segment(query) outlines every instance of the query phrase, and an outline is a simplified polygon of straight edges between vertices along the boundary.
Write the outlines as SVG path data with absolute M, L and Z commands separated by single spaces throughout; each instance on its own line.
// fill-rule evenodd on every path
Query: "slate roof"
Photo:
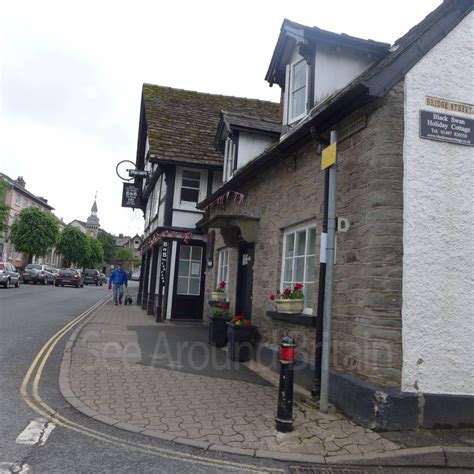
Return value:
M 279 104 L 268 101 L 203 93 L 148 84 L 144 84 L 142 92 L 143 105 L 149 140 L 149 160 L 160 162 L 191 163 L 203 165 L 223 166 L 223 155 L 214 149 L 214 140 L 220 116 L 221 110 L 246 114 L 261 120 L 278 121 Z
M 23 187 L 18 185 L 15 181 L 5 174 L 0 172 L 0 180 L 7 182 L 9 186 L 13 188 L 18 192 L 31 199 L 42 206 L 50 211 L 54 210 L 54 207 L 45 202 L 44 198 L 35 195 Z

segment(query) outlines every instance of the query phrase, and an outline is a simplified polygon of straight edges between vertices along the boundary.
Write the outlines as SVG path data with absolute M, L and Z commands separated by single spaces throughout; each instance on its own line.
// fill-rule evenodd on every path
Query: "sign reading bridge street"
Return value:
M 447 142 L 462 145 L 473 146 L 474 136 L 473 130 L 474 126 L 474 120 L 459 116 L 437 112 L 420 110 L 420 137 L 422 138 Z
M 140 205 L 140 187 L 132 183 L 124 183 L 123 186 L 122 203 L 122 207 L 138 208 Z

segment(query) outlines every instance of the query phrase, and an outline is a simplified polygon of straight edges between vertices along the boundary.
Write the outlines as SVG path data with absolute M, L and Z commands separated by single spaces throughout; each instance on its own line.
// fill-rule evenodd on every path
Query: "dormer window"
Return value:
M 289 94 L 288 99 L 288 123 L 291 123 L 303 117 L 306 113 L 307 91 L 307 64 L 305 60 L 301 59 L 288 66 L 288 79 L 287 81 Z
M 225 144 L 224 159 L 224 168 L 223 177 L 224 183 L 231 179 L 237 166 L 237 150 L 236 139 L 229 136 L 226 140 Z

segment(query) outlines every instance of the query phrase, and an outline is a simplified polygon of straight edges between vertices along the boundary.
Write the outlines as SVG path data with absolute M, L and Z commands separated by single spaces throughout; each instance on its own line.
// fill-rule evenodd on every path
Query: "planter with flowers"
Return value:
M 282 292 L 279 290 L 277 290 L 276 294 L 271 294 L 270 299 L 275 302 L 276 307 L 277 311 L 281 313 L 294 314 L 300 314 L 303 310 L 303 285 L 300 283 L 296 283 L 293 289 L 287 288 Z
M 209 344 L 214 345 L 217 347 L 224 347 L 227 343 L 227 324 L 231 319 L 229 311 L 229 303 L 225 303 L 219 308 L 214 308 L 210 311 L 208 316 L 209 320 Z
M 211 300 L 213 301 L 224 302 L 226 297 L 225 292 L 225 288 L 226 284 L 225 281 L 220 281 L 215 291 L 211 292 Z
M 227 323 L 228 355 L 231 360 L 243 362 L 249 360 L 253 355 L 254 347 L 254 343 L 256 336 L 256 327 L 252 325 L 250 320 L 246 320 L 243 315 L 236 315 L 231 321 Z

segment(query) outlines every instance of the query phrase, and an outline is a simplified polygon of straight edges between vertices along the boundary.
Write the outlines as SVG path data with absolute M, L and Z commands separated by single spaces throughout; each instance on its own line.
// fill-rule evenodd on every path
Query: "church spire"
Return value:
M 91 213 L 87 220 L 86 227 L 90 229 L 97 229 L 101 226 L 100 225 L 99 219 L 97 215 L 98 211 L 96 200 L 97 200 L 97 190 L 96 192 L 94 202 L 91 208 Z

